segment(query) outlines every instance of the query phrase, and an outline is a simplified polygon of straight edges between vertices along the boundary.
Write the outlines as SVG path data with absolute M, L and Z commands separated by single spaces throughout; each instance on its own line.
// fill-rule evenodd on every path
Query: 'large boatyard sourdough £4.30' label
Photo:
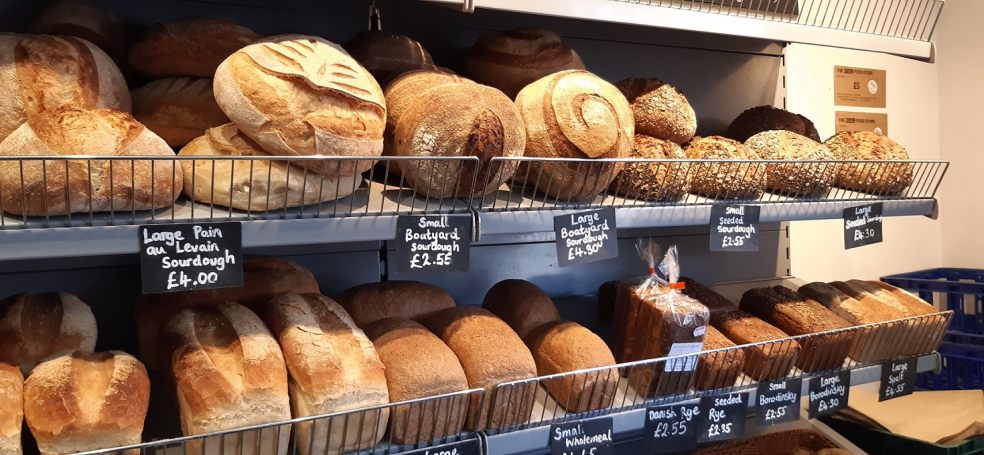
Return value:
M 610 207 L 602 209 L 563 215 L 554 217 L 554 226 L 558 265 L 563 267 L 618 257 L 618 250 L 615 209 Z

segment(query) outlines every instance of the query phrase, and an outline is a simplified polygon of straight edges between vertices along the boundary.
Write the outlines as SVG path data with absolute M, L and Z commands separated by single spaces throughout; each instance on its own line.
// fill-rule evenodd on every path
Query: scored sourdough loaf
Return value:
M 751 108 L 744 111 L 735 118 L 728 127 L 726 136 L 743 143 L 749 138 L 761 132 L 775 130 L 786 130 L 804 136 L 816 142 L 822 142 L 813 122 L 804 116 L 768 105 L 764 105 Z
M 358 327 L 365 329 L 370 323 L 380 319 L 395 317 L 416 319 L 445 308 L 456 306 L 453 298 L 444 290 L 434 285 L 413 281 L 386 281 L 388 282 L 367 283 L 347 289 L 337 298 L 338 303 L 349 313 Z
M 902 312 L 880 302 L 871 295 L 859 295 L 860 299 L 855 299 L 830 284 L 819 282 L 813 282 L 800 287 L 797 292 L 823 305 L 845 320 L 855 325 L 873 324 L 898 319 L 905 317 Z M 902 340 L 904 335 L 900 331 L 902 326 L 898 324 L 887 324 L 864 329 L 857 338 L 850 354 L 852 358 L 862 361 L 885 360 L 893 357 L 899 352 L 906 352 L 910 348 L 889 340 Z
M 560 315 L 554 303 L 546 293 L 538 286 L 528 281 L 517 279 L 506 279 L 495 284 L 486 294 L 482 304 L 483 308 L 493 313 L 504 321 L 523 339 L 534 329 L 544 324 L 561 319 Z
M 913 164 L 904 161 L 910 158 L 905 148 L 887 137 L 877 133 L 866 131 L 858 132 L 841 132 L 827 139 L 824 143 L 831 151 L 836 160 L 860 160 L 869 161 L 874 160 L 895 161 L 899 162 L 841 164 L 838 173 L 835 183 L 838 187 L 868 193 L 890 195 L 899 193 L 913 182 Z
M 97 324 L 90 307 L 74 295 L 67 293 L 44 293 L 34 294 L 22 293 L 0 300 L 0 363 L 7 363 L 19 366 L 24 373 L 29 373 L 35 364 L 51 356 L 75 352 L 90 353 L 94 350 L 97 338 Z
M 618 368 L 603 368 L 615 365 L 615 359 L 605 342 L 593 332 L 574 322 L 557 320 L 542 325 L 533 330 L 524 340 L 529 348 L 536 363 L 538 375 L 544 376 L 589 369 L 594 370 L 543 381 L 544 386 L 556 402 L 569 413 L 578 413 L 609 408 L 613 402 L 619 378 Z
M 149 76 L 157 78 L 173 76 L 212 77 L 220 63 L 232 53 L 260 38 L 255 32 L 231 20 L 203 17 L 189 17 L 155 25 L 148 30 L 140 40 L 131 47 L 129 54 L 130 64 L 139 71 Z
M 134 116 L 138 121 L 157 134 L 172 147 L 180 147 L 203 134 L 207 129 L 227 123 L 228 119 L 216 103 L 212 90 L 212 79 L 177 77 L 155 80 L 132 91 L 132 99 Z
M 367 30 L 359 33 L 343 45 L 346 51 L 357 61 L 368 70 L 380 85 L 385 88 L 389 82 L 399 75 L 412 70 L 435 68 L 434 62 L 428 51 L 418 42 L 406 36 L 378 30 Z
M 204 160 L 180 160 L 184 175 L 184 194 L 194 200 L 249 211 L 266 211 L 330 201 L 351 195 L 363 182 L 360 174 L 335 178 L 309 171 L 286 160 L 223 160 L 216 157 L 260 157 L 271 156 L 237 128 L 234 124 L 229 123 L 209 130 L 180 149 L 179 156 L 202 156 Z M 323 160 L 322 165 L 327 168 L 337 165 Z
M 225 302 L 216 306 L 185 309 L 172 316 L 161 329 L 161 336 L 171 348 L 171 370 L 176 388 L 182 431 L 185 436 L 196 435 L 288 420 L 291 416 L 285 361 L 279 346 L 261 319 L 250 310 L 234 302 Z M 211 438 L 195 439 L 188 442 L 188 451 L 194 454 L 214 454 L 237 453 L 241 455 L 286 454 L 290 426 L 277 426 Z
M 529 161 L 523 163 L 517 171 L 513 180 L 527 188 L 535 189 L 559 201 L 590 201 L 611 184 L 622 167 L 622 163 L 608 162 L 592 162 L 591 159 L 626 158 L 631 153 L 635 131 L 631 108 L 625 98 L 613 85 L 586 71 L 570 70 L 548 75 L 523 88 L 515 98 L 525 124 L 527 140 L 524 153 L 525 157 L 583 159 L 588 161 L 570 162 Z
M 762 195 L 766 181 L 765 166 L 753 163 L 742 163 L 732 160 L 754 160 L 759 159 L 757 154 L 737 141 L 719 136 L 695 137 L 685 150 L 688 158 L 715 160 L 720 162 L 704 163 L 692 163 L 689 183 L 691 192 L 714 199 L 755 199 Z
M 108 109 L 85 110 L 73 107 L 63 107 L 43 112 L 29 119 L 0 143 L 0 156 L 15 156 L 32 155 L 51 156 L 53 160 L 0 161 L 0 202 L 7 213 L 32 216 L 55 215 L 83 212 L 150 210 L 171 206 L 180 194 L 183 176 L 173 161 L 174 153 L 163 140 L 126 113 Z M 163 158 L 158 160 L 59 160 L 58 156 L 79 154 L 113 157 L 152 156 Z
M 406 72 L 393 79 L 385 88 L 384 95 L 387 108 L 387 114 L 384 132 L 384 155 L 390 156 L 394 155 L 395 133 L 399 121 L 410 106 L 417 100 L 421 93 L 445 85 L 468 84 L 475 82 L 450 72 L 437 69 L 419 69 Z M 391 166 L 389 173 L 399 172 L 399 166 Z
M 754 344 L 744 349 L 744 359 L 743 372 L 754 380 L 762 381 L 785 377 L 797 361 L 800 353 L 800 343 L 789 338 L 789 334 L 753 315 L 736 308 L 731 310 L 716 313 L 712 312 L 712 325 L 729 339 L 739 345 Z
M 79 38 L 44 35 L 30 35 L 0 34 L 0 84 L 5 88 L 0 95 L 0 140 L 4 139 L 29 119 L 47 110 L 68 106 L 90 109 L 109 108 L 130 111 L 130 95 L 122 75 L 111 59 L 95 45 Z M 74 155 L 95 152 L 90 150 L 73 150 Z
M 24 383 L 24 417 L 41 453 L 45 455 L 84 452 L 140 444 L 150 396 L 150 383 L 146 368 L 135 358 L 119 350 L 95 353 L 73 353 L 51 358 L 38 365 Z
M 738 377 L 741 372 L 744 361 L 744 354 L 742 349 L 731 349 L 737 345 L 712 326 L 708 326 L 703 341 L 703 351 L 710 351 L 720 349 L 725 349 L 717 352 L 702 355 L 698 362 L 694 383 L 697 390 L 708 390 L 734 386 Z
M 823 196 L 830 189 L 836 176 L 838 167 L 836 163 L 808 162 L 810 163 L 791 163 L 787 164 L 775 163 L 766 164 L 766 189 L 777 194 L 799 197 Z M 756 153 L 760 159 L 772 160 L 831 161 L 833 156 L 827 147 L 802 135 L 783 130 L 775 130 L 758 133 L 747 139 L 743 144 L 749 149 Z
M 23 390 L 24 378 L 22 373 L 18 367 L 0 362 L 0 455 L 22 455 L 21 435 L 23 423 Z
M 501 90 L 512 99 L 527 85 L 545 76 L 564 70 L 584 70 L 585 66 L 576 52 L 565 44 L 559 35 L 549 30 L 526 28 L 521 28 L 482 35 L 468 51 L 465 58 L 465 73 L 481 83 L 495 87 Z
M 342 308 L 330 298 L 317 294 L 282 293 L 273 297 L 265 307 L 261 316 L 280 344 L 289 374 L 288 386 L 294 418 L 331 414 L 390 403 L 383 365 L 373 345 Z M 379 442 L 385 431 L 389 416 L 389 408 L 357 412 L 342 416 L 297 424 L 295 444 L 301 454 L 336 454 L 373 447 Z
M 30 29 L 31 33 L 72 36 L 84 39 L 94 44 L 111 56 L 119 67 L 126 63 L 126 51 L 130 41 L 130 34 L 127 26 L 110 10 L 97 7 L 86 0 L 57 0 L 48 4 L 31 25 Z
M 320 161 L 301 161 L 302 165 L 315 172 L 325 172 L 330 176 L 351 176 L 370 169 L 382 151 L 382 138 L 386 120 L 386 106 L 382 90 L 371 74 L 337 45 L 318 37 L 301 35 L 282 35 L 267 38 L 238 50 L 221 63 L 215 73 L 214 92 L 218 104 L 235 125 L 271 154 L 290 156 L 328 155 L 359 158 L 322 170 Z
M 686 192 L 688 187 L 687 183 L 688 163 L 668 162 L 648 162 L 644 163 L 626 163 L 609 188 L 612 192 L 625 197 L 648 201 L 678 201 Z M 634 147 L 628 157 L 642 159 L 687 159 L 686 155 L 681 147 L 674 142 L 640 134 L 634 136 Z
M 470 431 L 481 431 L 487 428 L 497 429 L 526 423 L 530 418 L 536 392 L 536 382 L 532 381 L 498 388 L 496 386 L 503 383 L 534 378 L 537 374 L 536 364 L 529 350 L 518 335 L 503 321 L 487 310 L 476 307 L 453 307 L 436 312 L 423 319 L 422 323 L 445 342 L 458 358 L 467 379 L 469 389 L 484 388 L 489 398 L 475 396 L 470 399 L 465 428 Z
M 634 116 L 636 133 L 670 141 L 679 144 L 684 144 L 690 141 L 696 133 L 696 114 L 685 96 L 676 88 L 658 79 L 650 79 L 630 78 L 619 81 L 615 85 L 625 96 L 631 104 Z
M 366 328 L 366 334 L 372 341 L 385 368 L 385 372 L 390 399 L 393 403 L 468 390 L 468 381 L 460 362 L 451 349 L 439 338 L 421 325 L 408 319 L 394 317 L 376 320 Z M 389 436 L 392 442 L 399 444 L 414 444 L 424 441 L 429 441 L 460 432 L 465 422 L 468 396 L 451 396 L 428 402 L 402 405 L 391 408 Z

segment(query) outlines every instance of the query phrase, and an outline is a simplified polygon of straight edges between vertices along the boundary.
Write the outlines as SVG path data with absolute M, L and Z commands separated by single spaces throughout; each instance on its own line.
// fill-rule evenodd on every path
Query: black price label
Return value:
M 481 445 L 477 439 L 471 439 L 469 440 L 461 441 L 432 447 L 405 452 L 401 452 L 401 455 L 482 455 Z
M 468 271 L 469 263 L 472 219 L 470 215 L 431 215 L 427 216 L 400 216 L 397 220 L 396 245 L 396 258 L 399 272 L 421 271 Z
M 551 455 L 608 455 L 612 453 L 613 426 L 611 417 L 598 418 L 551 425 L 549 436 L 549 443 Z
M 558 263 L 562 267 L 618 257 L 618 248 L 616 230 L 616 217 L 614 207 L 559 216 L 554 217 L 554 225 Z
M 843 210 L 844 230 L 844 239 L 845 249 L 850 249 L 862 246 L 879 243 L 883 241 L 882 230 L 882 221 L 883 205 L 881 202 L 872 204 L 848 208 Z
M 758 386 L 755 405 L 758 425 L 765 426 L 786 422 L 799 420 L 800 414 L 800 395 L 803 381 L 799 378 L 792 379 L 780 379 L 760 382 Z
M 755 205 L 713 205 L 711 209 L 710 226 L 710 251 L 747 251 L 751 252 L 758 251 L 758 229 L 757 225 L 759 221 L 760 207 Z
M 233 287 L 239 287 L 243 284 L 241 223 L 237 222 L 215 223 L 145 225 L 138 228 L 140 255 L 142 293 L 146 294 Z
M 698 425 L 701 415 L 701 409 L 699 404 L 691 404 L 687 405 L 672 405 L 646 408 L 645 432 L 650 450 L 649 454 L 660 454 L 686 452 L 694 450 L 697 446 Z
M 850 371 L 839 371 L 810 379 L 809 394 L 809 404 L 808 415 L 811 419 L 820 417 L 834 413 L 846 407 L 848 403 L 850 384 Z
M 911 394 L 915 386 L 915 379 L 917 371 L 917 357 L 907 357 L 883 363 L 881 373 L 881 383 L 879 393 L 879 401 L 883 401 Z
M 723 441 L 742 437 L 744 433 L 749 393 L 737 393 L 719 396 L 702 397 L 700 401 L 700 409 L 704 419 L 699 428 L 698 442 L 702 443 Z

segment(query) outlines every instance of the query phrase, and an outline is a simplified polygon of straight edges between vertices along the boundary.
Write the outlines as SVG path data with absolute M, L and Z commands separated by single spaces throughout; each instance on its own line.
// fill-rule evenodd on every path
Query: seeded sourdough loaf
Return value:
M 626 163 L 609 188 L 611 192 L 625 197 L 648 201 L 678 201 L 688 190 L 687 177 L 689 165 L 685 163 L 646 162 L 644 163 Z M 628 157 L 643 159 L 687 159 L 686 155 L 681 147 L 674 142 L 636 133 L 634 140 L 634 148 Z
M 635 121 L 636 133 L 670 141 L 679 144 L 685 144 L 691 140 L 696 132 L 696 114 L 687 99 L 679 90 L 671 85 L 657 79 L 641 79 L 631 78 L 619 81 L 615 84 L 631 104 Z
M 765 167 L 757 164 L 738 162 L 734 160 L 752 160 L 759 159 L 757 154 L 739 142 L 719 136 L 695 137 L 685 150 L 687 158 L 694 159 L 718 160 L 722 162 L 704 163 L 692 163 L 690 171 L 690 192 L 715 199 L 756 199 L 761 195 L 765 187 L 766 179 Z
M 774 193 L 796 197 L 813 197 L 825 195 L 833 183 L 839 166 L 832 163 L 810 162 L 808 163 L 770 163 L 766 165 L 766 189 Z M 769 160 L 831 161 L 833 157 L 830 151 L 823 145 L 804 136 L 784 130 L 773 130 L 756 134 L 745 141 L 744 145 L 758 155 L 760 159 Z

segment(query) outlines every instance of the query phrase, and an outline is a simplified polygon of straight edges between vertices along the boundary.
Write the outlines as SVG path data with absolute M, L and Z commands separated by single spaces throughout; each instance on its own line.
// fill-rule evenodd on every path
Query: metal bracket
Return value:
M 465 13 L 474 13 L 475 9 L 475 7 L 474 0 L 463 0 L 462 5 L 462 11 Z

